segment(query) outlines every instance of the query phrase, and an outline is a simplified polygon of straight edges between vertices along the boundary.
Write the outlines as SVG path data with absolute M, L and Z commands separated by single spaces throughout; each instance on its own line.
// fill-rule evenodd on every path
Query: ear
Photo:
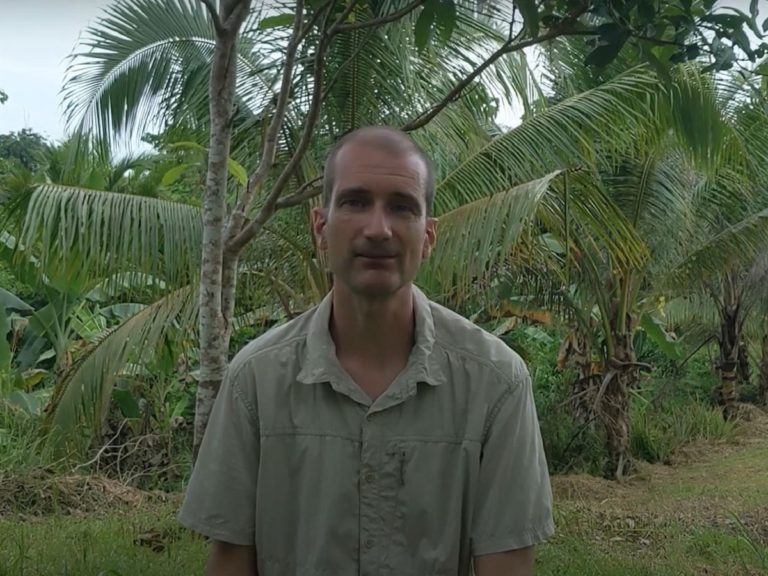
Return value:
M 327 210 L 323 207 L 314 207 L 311 212 L 312 227 L 312 231 L 315 238 L 316 244 L 320 250 L 327 250 L 327 242 L 325 232 L 325 228 L 327 221 Z
M 437 218 L 428 217 L 426 221 L 425 237 L 422 252 L 422 259 L 425 259 L 429 257 L 434 247 L 436 242 L 438 221 Z

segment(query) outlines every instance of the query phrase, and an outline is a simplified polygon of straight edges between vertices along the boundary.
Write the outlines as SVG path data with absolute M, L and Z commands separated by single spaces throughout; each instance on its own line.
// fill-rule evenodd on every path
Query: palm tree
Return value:
M 577 214 L 571 213 L 569 223 L 567 200 L 560 201 L 558 218 L 541 219 L 540 231 L 557 242 L 560 259 L 554 262 L 565 288 L 558 299 L 567 306 L 576 325 L 570 341 L 580 361 L 579 397 L 589 400 L 588 412 L 595 413 L 605 428 L 612 475 L 621 478 L 628 460 L 629 418 L 629 391 L 638 384 L 638 371 L 644 367 L 635 357 L 633 336 L 655 306 L 653 285 L 680 279 L 683 268 L 688 272 L 688 280 L 702 269 L 690 265 L 709 258 L 709 268 L 722 271 L 726 255 L 732 258 L 737 248 L 751 255 L 767 237 L 764 226 L 767 205 L 748 201 L 748 195 L 725 185 L 723 174 L 738 175 L 738 183 L 758 188 L 766 181 L 754 167 L 765 166 L 766 154 L 762 145 L 752 145 L 754 132 L 764 130 L 765 116 L 761 107 L 747 106 L 742 115 L 750 118 L 751 130 L 724 106 L 735 96 L 717 90 L 710 77 L 700 74 L 693 65 L 674 70 L 668 90 L 660 92 L 650 108 L 656 120 L 632 131 L 633 144 L 618 152 L 604 147 L 601 141 L 596 151 L 602 162 L 589 173 L 590 185 L 598 190 L 642 247 L 639 258 L 623 258 Z M 627 53 L 597 77 L 591 77 L 575 64 L 581 62 L 584 50 L 571 41 L 555 44 L 549 65 L 555 69 L 551 83 L 557 98 L 578 94 L 627 68 L 632 62 L 632 53 Z M 732 208 L 716 227 L 702 226 L 727 204 Z M 598 374 L 593 370 L 592 350 L 599 350 L 603 368 Z M 571 189 L 562 190 L 559 197 L 573 202 L 569 193 L 585 183 L 574 182 Z M 582 384 L 593 383 L 591 391 Z
M 495 73 L 483 76 L 471 96 L 461 99 L 413 136 L 435 156 L 440 180 L 435 210 L 442 221 L 443 243 L 419 280 L 433 294 L 455 303 L 471 286 L 487 283 L 499 269 L 508 270 L 545 250 L 544 229 L 558 244 L 570 267 L 599 283 L 600 262 L 634 270 L 645 264 L 649 252 L 621 207 L 606 192 L 620 158 L 636 158 L 638 135 L 657 134 L 660 85 L 653 72 L 640 67 L 548 106 L 543 96 L 527 102 L 530 113 L 519 127 L 503 134 L 491 124 L 489 86 L 521 97 L 540 96 L 524 60 L 514 55 L 499 61 Z M 89 356 L 91 377 L 87 395 L 65 381 L 54 406 L 75 416 L 86 405 L 102 407 L 119 366 L 133 350 L 150 348 L 162 333 L 155 325 L 183 316 L 177 303 L 199 269 L 195 247 L 199 239 L 199 215 L 175 203 L 50 188 L 38 190 L 27 216 L 25 235 L 41 254 L 45 266 L 64 267 L 86 278 L 101 279 L 117 269 L 148 273 L 162 280 L 175 296 L 120 325 L 109 345 Z M 133 0 L 112 6 L 105 20 L 90 29 L 87 42 L 94 49 L 75 58 L 66 92 L 72 122 L 106 136 L 145 131 L 152 113 L 170 132 L 180 125 L 192 132 L 206 124 L 205 92 L 199 81 L 207 75 L 212 43 L 211 25 L 194 2 Z M 356 32 L 329 52 L 329 96 L 309 148 L 290 183 L 292 192 L 319 177 L 323 149 L 341 133 L 362 124 L 383 123 L 399 125 L 434 99 L 466 67 L 474 66 L 490 42 L 504 36 L 482 21 L 461 14 L 455 44 L 431 46 L 423 55 L 414 49 L 411 31 L 393 24 L 383 31 Z M 273 286 L 287 317 L 325 291 L 321 269 L 312 257 L 304 206 L 281 216 L 238 269 Z M 246 24 L 237 59 L 245 80 L 238 86 L 233 157 L 245 166 L 257 158 L 266 124 L 265 105 L 270 100 L 280 62 L 281 30 L 267 28 L 255 12 Z M 277 162 L 285 162 L 297 144 L 307 106 L 308 82 L 295 81 L 295 92 L 280 139 Z M 612 329 L 609 299 L 603 298 L 602 324 L 617 343 L 608 358 L 615 359 L 626 351 L 628 332 L 619 313 Z M 275 263 L 286 266 L 302 282 L 285 281 Z M 232 195 L 239 193 L 235 178 L 231 180 Z M 265 239 L 272 237 L 276 251 L 271 250 Z

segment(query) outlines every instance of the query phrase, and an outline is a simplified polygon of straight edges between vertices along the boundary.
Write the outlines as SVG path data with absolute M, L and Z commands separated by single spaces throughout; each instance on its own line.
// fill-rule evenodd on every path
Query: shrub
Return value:
M 639 396 L 634 399 L 631 409 L 631 418 L 630 447 L 634 456 L 652 463 L 660 462 L 668 464 L 674 451 L 683 446 L 699 440 L 728 440 L 734 437 L 737 426 L 736 422 L 724 420 L 721 410 L 698 401 L 678 404 L 655 405 Z

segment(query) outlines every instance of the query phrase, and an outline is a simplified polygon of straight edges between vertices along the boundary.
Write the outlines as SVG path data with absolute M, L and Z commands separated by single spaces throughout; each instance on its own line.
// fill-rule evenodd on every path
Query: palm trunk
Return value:
M 224 251 L 226 236 L 226 195 L 231 132 L 231 120 L 236 80 L 236 46 L 240 27 L 247 13 L 248 1 L 243 8 L 241 0 L 221 0 L 220 5 L 220 18 L 213 58 L 209 92 L 210 126 L 210 139 L 206 188 L 203 205 L 203 241 L 199 304 L 200 354 L 200 377 L 197 390 L 194 429 L 193 454 L 196 458 L 211 412 L 227 366 L 231 311 L 234 306 L 234 268 L 225 267 Z
M 629 391 L 637 384 L 638 374 L 631 332 L 614 335 L 615 347 L 613 357 L 606 360 L 603 385 L 604 389 L 598 412 L 605 431 L 609 457 L 609 468 L 607 472 L 620 481 L 630 466 L 629 443 L 630 434 Z
M 768 406 L 768 332 L 762 337 L 762 354 L 760 368 L 760 375 L 758 393 L 759 402 L 764 406 Z
M 590 342 L 589 338 L 582 329 L 576 328 L 563 340 L 558 356 L 558 368 L 564 371 L 566 364 L 574 365 L 578 376 L 570 388 L 570 394 L 569 403 L 573 417 L 582 426 L 586 425 L 592 420 L 594 413 L 594 402 L 600 379 L 600 373 L 594 369 L 595 365 L 592 361 Z
M 719 366 L 720 384 L 716 392 L 716 399 L 721 408 L 726 419 L 730 419 L 736 414 L 736 404 L 738 400 L 739 356 L 740 333 L 738 320 L 739 306 L 726 303 L 720 311 L 721 320 L 719 344 L 720 350 Z
M 738 351 L 738 376 L 739 384 L 744 387 L 749 387 L 751 384 L 752 373 L 749 361 L 748 350 L 746 342 L 742 339 L 739 344 Z

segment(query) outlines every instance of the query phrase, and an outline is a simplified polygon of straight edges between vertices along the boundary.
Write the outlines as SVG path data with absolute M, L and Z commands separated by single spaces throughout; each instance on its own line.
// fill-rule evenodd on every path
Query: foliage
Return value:
M 29 128 L 25 128 L 17 132 L 12 132 L 0 135 L 0 160 L 6 160 L 16 162 L 24 168 L 30 171 L 34 171 L 40 168 L 43 163 L 43 154 L 48 141 L 41 135 Z
M 721 411 L 711 405 L 695 402 L 679 405 L 672 404 L 664 405 L 655 405 L 640 397 L 634 401 L 631 418 L 633 425 L 630 438 L 630 446 L 633 454 L 639 458 L 651 463 L 659 462 L 669 464 L 676 450 L 688 444 L 698 441 L 726 441 L 733 438 L 737 430 L 737 424 L 733 421 L 724 420 Z

